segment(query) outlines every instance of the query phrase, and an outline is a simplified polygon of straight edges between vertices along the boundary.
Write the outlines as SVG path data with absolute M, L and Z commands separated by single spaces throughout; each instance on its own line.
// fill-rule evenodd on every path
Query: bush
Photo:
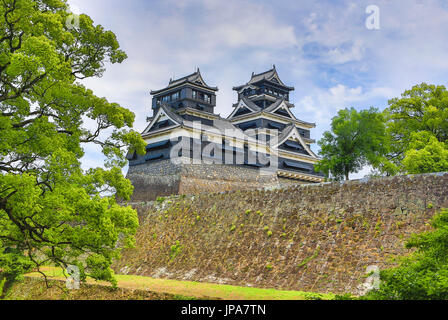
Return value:
M 444 300 L 448 299 L 448 209 L 443 209 L 440 213 L 434 216 L 432 220 L 433 231 L 417 235 L 413 235 L 405 246 L 410 249 L 413 248 L 417 250 L 408 257 L 403 258 L 398 267 L 393 268 L 381 271 L 381 284 L 379 290 L 372 291 L 364 298 L 369 299 L 392 300 Z

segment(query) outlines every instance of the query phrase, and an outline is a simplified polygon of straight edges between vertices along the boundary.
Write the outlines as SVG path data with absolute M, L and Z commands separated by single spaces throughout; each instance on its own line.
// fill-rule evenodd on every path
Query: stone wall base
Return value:
M 302 182 L 296 180 L 279 178 L 275 172 L 269 174 L 261 173 L 259 169 L 245 166 L 212 164 L 175 164 L 168 160 L 162 160 L 149 164 L 134 166 L 130 167 L 127 176 L 131 181 L 134 187 L 134 193 L 131 200 L 134 202 L 155 200 L 159 197 L 173 195 L 186 194 L 214 193 L 238 190 L 248 190 L 268 188 L 278 188 L 286 185 L 299 184 Z

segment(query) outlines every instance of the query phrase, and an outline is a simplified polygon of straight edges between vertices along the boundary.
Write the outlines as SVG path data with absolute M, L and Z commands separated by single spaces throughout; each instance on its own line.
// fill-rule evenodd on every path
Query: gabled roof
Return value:
M 289 109 L 287 101 L 281 99 L 277 99 L 275 103 L 271 104 L 268 108 L 263 109 L 259 107 L 254 103 L 250 99 L 243 97 L 238 104 L 234 104 L 233 106 L 235 109 L 227 118 L 228 120 L 233 121 L 240 121 L 240 119 L 249 117 L 251 119 L 265 115 L 271 115 L 276 117 L 280 117 L 284 121 L 289 121 L 287 122 L 295 121 L 299 126 L 303 125 L 307 128 L 315 127 L 315 123 L 310 123 L 296 118 Z M 244 106 L 247 106 L 250 110 L 249 105 L 253 108 L 253 112 L 247 114 L 234 116 L 238 109 L 242 104 L 242 102 L 245 102 Z M 291 118 L 275 113 L 278 109 L 283 108 L 287 111 Z
M 270 105 L 270 106 L 263 110 L 265 112 L 274 113 L 278 110 L 280 109 L 284 109 L 289 115 L 292 119 L 297 120 L 297 119 L 290 110 L 284 99 L 279 99 L 274 103 Z
M 238 92 L 239 93 L 240 93 L 247 89 L 254 89 L 254 90 L 258 89 L 258 87 L 250 84 L 246 84 L 246 85 L 241 86 Z
M 292 91 L 294 88 L 286 85 L 282 82 L 277 72 L 275 65 L 274 65 L 272 69 L 269 70 L 259 74 L 252 74 L 251 78 L 247 84 L 235 87 L 232 89 L 238 91 L 247 86 L 255 84 L 263 80 L 266 80 L 271 82 L 276 83 Z
M 181 125 L 184 123 L 184 119 L 171 110 L 171 107 L 162 102 L 159 102 L 158 104 L 160 108 L 158 110 L 156 114 L 152 119 L 150 123 L 147 127 L 143 132 L 142 134 L 145 134 L 149 132 L 154 125 L 158 122 L 160 118 L 163 114 L 167 116 L 170 120 L 176 124 L 176 126 Z
M 308 153 L 311 156 L 315 158 L 319 158 L 317 156 L 309 147 L 304 141 L 302 137 L 294 124 L 291 124 L 285 128 L 282 133 L 278 136 L 278 140 L 276 148 L 283 144 L 289 139 L 295 140 L 299 141 L 299 142 Z
M 233 112 L 226 118 L 230 119 L 235 116 L 235 115 L 240 109 L 245 108 L 249 109 L 252 113 L 256 113 L 261 111 L 262 109 L 254 103 L 249 99 L 245 97 L 243 97 L 238 103 L 233 105 L 234 109 Z
M 151 91 L 151 95 L 157 94 L 159 93 L 178 86 L 187 83 L 198 85 L 206 88 L 213 91 L 218 91 L 218 87 L 212 87 L 206 84 L 206 83 L 202 77 L 202 76 L 198 67 L 197 71 L 191 74 L 181 78 L 175 80 L 171 79 L 167 87 L 164 88 L 159 90 Z

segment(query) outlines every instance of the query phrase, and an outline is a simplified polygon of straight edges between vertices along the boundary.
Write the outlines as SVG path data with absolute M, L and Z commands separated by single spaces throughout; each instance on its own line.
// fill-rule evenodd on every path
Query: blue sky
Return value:
M 282 80 L 296 89 L 290 97 L 295 106 L 293 113 L 300 119 L 316 123 L 318 127 L 311 132 L 314 139 L 319 140 L 324 131 L 329 130 L 331 119 L 340 108 L 351 107 L 362 109 L 374 106 L 382 110 L 387 106 L 387 101 L 415 85 L 424 82 L 448 86 L 448 0 L 321 1 L 203 0 L 68 0 L 73 12 L 89 14 L 95 22 L 114 32 L 129 57 L 122 65 L 110 65 L 101 79 L 90 79 L 85 82 L 95 93 L 132 110 L 136 115 L 135 130 L 144 130 L 146 117 L 151 115 L 149 91 L 165 87 L 170 78 L 177 78 L 191 73 L 199 66 L 207 84 L 219 87 L 216 112 L 224 116 L 229 115 L 237 97 L 231 87 L 248 82 L 252 72 L 258 73 L 270 69 L 274 63 Z M 369 30 L 364 23 L 368 17 L 365 9 L 370 5 L 376 5 L 380 11 L 380 30 Z M 102 159 L 95 147 L 89 147 L 83 160 L 83 167 L 101 166 Z M 352 177 L 363 177 L 367 169 Z M 312 149 L 319 151 L 317 144 Z

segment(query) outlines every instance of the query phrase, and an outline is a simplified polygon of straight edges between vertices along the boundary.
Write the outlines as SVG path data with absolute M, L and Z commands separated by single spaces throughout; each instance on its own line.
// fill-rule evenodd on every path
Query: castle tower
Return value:
M 151 91 L 153 116 L 148 118 L 149 124 L 141 135 L 147 143 L 146 155 L 128 154 L 129 166 L 128 176 L 135 188 L 133 200 L 140 201 L 152 200 L 159 196 L 175 194 L 188 194 L 204 192 L 216 192 L 240 189 L 252 189 L 278 186 L 283 183 L 322 182 L 322 176 L 315 173 L 313 165 L 318 159 L 308 146 L 315 141 L 309 139 L 309 129 L 315 125 L 296 119 L 289 109 L 294 106 L 289 103 L 289 91 L 294 89 L 284 85 L 274 69 L 259 75 L 254 75 L 247 85 L 237 87 L 239 101 L 234 107 L 234 112 L 225 120 L 215 113 L 217 88 L 209 86 L 204 80 L 199 70 L 187 76 L 174 80 L 170 80 L 168 86 L 159 90 Z M 280 167 L 274 166 L 268 158 L 274 151 L 281 153 Z M 280 143 L 274 146 L 269 144 L 269 140 L 274 134 Z M 266 172 L 260 173 L 263 168 Z
M 258 139 L 262 138 L 268 141 L 274 136 L 278 141 L 277 151 L 279 159 L 278 164 L 278 176 L 288 179 L 313 182 L 317 178 L 322 181 L 322 175 L 314 171 L 314 166 L 319 159 L 310 147 L 316 141 L 310 138 L 310 129 L 315 128 L 315 124 L 297 119 L 291 110 L 295 106 L 289 100 L 289 94 L 295 88 L 285 85 L 280 78 L 274 65 L 272 69 L 259 74 L 252 74 L 251 79 L 244 85 L 232 88 L 238 93 L 238 103 L 233 105 L 234 110 L 227 119 L 234 125 L 245 131 L 245 133 Z

